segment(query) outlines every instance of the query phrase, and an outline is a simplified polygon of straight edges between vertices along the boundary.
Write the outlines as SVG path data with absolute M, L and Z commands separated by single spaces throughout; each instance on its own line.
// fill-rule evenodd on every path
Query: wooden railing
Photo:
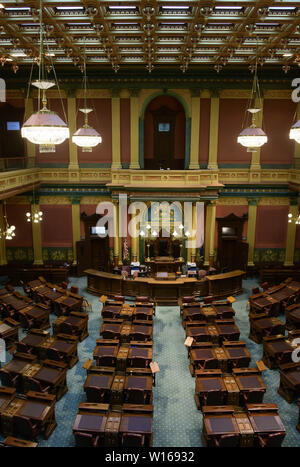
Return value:
M 10 157 L 4 158 L 6 157 L 0 157 L 0 170 L 1 172 L 6 171 L 22 169 L 25 169 L 27 166 L 27 158 L 25 157 Z

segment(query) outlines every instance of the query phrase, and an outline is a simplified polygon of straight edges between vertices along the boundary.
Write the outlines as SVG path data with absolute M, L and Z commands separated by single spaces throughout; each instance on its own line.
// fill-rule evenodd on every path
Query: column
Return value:
M 196 228 L 196 218 L 197 214 L 196 203 L 193 203 L 192 210 L 192 231 L 195 232 L 193 237 L 193 241 L 195 242 L 192 248 L 191 249 L 191 254 L 190 259 L 191 257 L 191 262 L 195 262 L 196 260 L 196 235 L 197 237 Z
M 215 255 L 214 248 L 215 228 L 216 206 L 216 202 L 217 201 L 213 200 L 208 202 L 207 201 L 206 210 L 205 235 L 205 258 L 204 265 L 206 266 L 213 265 L 214 261 L 214 253 Z
M 255 121 L 257 126 L 261 128 L 262 127 L 263 117 L 263 98 L 260 99 L 256 98 L 255 103 L 254 102 L 255 108 L 259 108 L 262 110 L 256 114 L 256 119 Z M 258 170 L 261 168 L 260 161 L 260 148 L 257 148 L 257 150 L 252 152 L 251 163 L 250 170 Z
M 32 222 L 32 233 L 33 243 L 34 263 L 32 264 L 38 265 L 42 265 L 43 263 L 42 250 L 41 229 L 41 224 L 40 222 L 36 223 Z M 35 199 L 36 201 L 35 205 L 33 201 L 31 201 L 31 218 L 33 219 L 35 212 L 39 212 L 40 208 L 39 205 L 39 201 L 36 195 Z
M 294 253 L 295 247 L 296 229 L 296 225 L 294 220 L 292 220 L 292 222 L 288 224 L 287 235 L 286 248 L 286 252 L 284 266 L 293 266 L 294 264 Z M 292 214 L 293 218 L 297 217 L 298 215 L 298 201 L 297 199 L 295 200 L 290 200 L 290 202 L 289 213 Z
M 136 89 L 132 89 L 130 92 L 130 149 L 131 147 L 130 156 L 130 169 L 140 169 L 139 158 L 139 100 L 138 95 L 139 91 Z
M 77 128 L 76 115 L 77 115 L 75 90 L 67 90 L 67 109 L 68 123 L 70 131 L 69 144 L 69 169 L 75 170 L 79 168 L 78 161 L 78 150 L 77 145 L 72 142 L 72 135 L 76 132 Z M 84 116 L 82 113 L 82 119 Z
M 120 103 L 119 90 L 112 90 L 112 99 L 111 97 L 112 107 L 112 162 L 111 169 L 121 169 L 121 139 L 120 116 Z
M 255 198 L 251 198 L 249 199 L 248 200 L 248 223 L 247 232 L 248 254 L 248 260 L 247 265 L 250 266 L 254 266 L 254 259 L 255 237 L 256 227 L 257 207 L 259 199 Z
M 5 265 L 7 264 L 6 253 L 6 247 L 4 235 L 3 237 L 1 234 L 0 239 L 0 265 Z M 4 213 L 3 204 L 4 203 L 0 202 L 0 230 L 2 233 L 5 227 L 4 224 Z
M 300 144 L 296 142 L 294 142 L 294 168 L 299 169 L 300 169 Z M 296 120 L 297 122 L 300 118 L 300 102 L 298 103 L 297 104 L 297 111 L 296 109 L 297 115 Z
M 80 241 L 81 236 L 80 227 L 80 204 L 81 198 L 79 197 L 71 197 L 70 200 L 71 200 L 72 208 L 72 233 L 73 243 L 73 264 L 77 265 L 77 257 L 76 242 Z
M 114 243 L 113 247 L 114 263 L 114 267 L 118 267 L 119 263 L 119 252 L 122 251 L 118 248 L 120 248 L 119 235 L 119 214 L 118 201 L 113 201 L 114 207 L 114 214 L 113 212 L 114 218 Z
M 30 142 L 26 139 L 27 155 L 27 167 L 30 168 L 35 167 L 36 161 L 36 145 Z M 33 98 L 29 96 L 27 100 L 25 97 L 25 105 L 24 122 L 34 113 Z
M 199 141 L 200 119 L 200 90 L 192 90 L 191 105 L 191 143 L 190 158 L 190 162 L 189 169 L 199 169 Z
M 208 169 L 218 169 L 217 157 L 218 155 L 218 141 L 219 119 L 219 94 L 217 90 L 213 90 L 211 93 L 210 117 L 210 123 L 209 146 L 209 152 Z

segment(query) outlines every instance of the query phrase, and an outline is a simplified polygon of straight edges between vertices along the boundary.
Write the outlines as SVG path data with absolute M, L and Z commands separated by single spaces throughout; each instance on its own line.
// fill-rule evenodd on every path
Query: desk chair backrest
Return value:
M 62 361 L 64 360 L 64 356 L 60 352 L 53 348 L 48 348 L 47 355 L 50 360 L 58 361 Z
M 50 390 L 50 386 L 43 385 L 41 382 L 33 378 L 30 378 L 29 381 L 30 389 L 33 391 L 45 393 L 48 393 Z
M 16 388 L 17 387 L 20 380 L 20 376 L 18 375 L 13 376 L 13 375 L 3 368 L 3 369 L 0 370 L 0 379 L 2 383 L 2 385 L 8 387 L 12 387 Z
M 135 299 L 136 302 L 149 302 L 149 297 L 145 296 L 137 296 Z
M 280 447 L 285 436 L 285 434 L 283 433 L 273 433 L 266 436 L 258 436 L 259 445 L 262 447 Z
M 61 332 L 67 334 L 71 335 L 75 335 L 76 333 L 76 329 L 69 323 L 63 322 L 61 325 Z
M 72 292 L 70 293 L 78 294 L 79 290 L 80 289 L 76 286 L 71 286 L 70 291 Z
M 98 387 L 90 386 L 86 388 L 86 393 L 87 401 L 90 403 L 103 403 L 107 400 L 104 399 L 108 399 L 104 396 L 106 395 L 106 391 L 104 390 L 100 390 Z
M 222 391 L 207 391 L 204 395 L 203 400 L 204 398 L 204 405 L 208 406 L 212 406 L 223 405 L 224 399 Z
M 216 447 L 237 447 L 239 444 L 239 439 L 238 435 L 234 434 L 225 434 L 218 437 L 214 437 L 214 442 Z
M 96 438 L 94 435 L 87 433 L 78 432 L 74 432 L 75 442 L 76 442 L 76 446 L 81 447 L 98 447 L 99 445 L 99 439 L 98 435 Z
M 252 293 L 253 295 L 261 293 L 260 292 L 260 290 L 258 286 L 257 286 L 253 288 L 252 289 Z
M 125 302 L 125 297 L 121 295 L 115 295 L 114 298 L 115 301 L 124 302 Z
M 38 428 L 37 424 L 33 424 L 31 420 L 29 418 L 19 415 L 15 417 L 14 423 L 14 427 L 16 434 L 19 434 L 27 438 L 33 439 L 37 437 L 38 432 Z
M 130 446 L 143 447 L 145 443 L 145 440 L 144 435 L 132 433 L 123 433 L 122 438 L 122 445 L 125 446 Z
M 205 299 L 203 300 L 204 304 L 208 304 L 213 302 L 214 298 L 213 296 L 208 296 L 203 298 Z
M 149 361 L 147 358 L 139 357 L 134 357 L 130 359 L 130 366 L 136 368 L 145 368 L 149 367 Z
M 97 358 L 98 361 L 100 366 L 109 367 L 114 367 L 115 365 L 115 357 L 107 355 L 108 356 L 104 355 L 102 356 Z
M 269 283 L 268 282 L 264 282 L 262 285 L 263 291 L 267 290 L 269 287 Z
M 137 404 L 145 404 L 146 396 L 146 394 L 143 389 L 139 389 L 135 388 L 137 389 L 127 389 L 127 398 L 126 398 L 128 403 Z

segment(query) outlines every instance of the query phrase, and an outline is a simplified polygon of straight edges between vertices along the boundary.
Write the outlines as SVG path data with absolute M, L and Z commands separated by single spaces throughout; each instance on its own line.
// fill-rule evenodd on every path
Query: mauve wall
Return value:
M 251 160 L 251 153 L 247 152 L 247 150 L 237 142 L 237 138 L 242 129 L 248 102 L 246 99 L 220 99 L 219 104 L 219 130 L 218 153 L 218 164 L 250 164 Z
M 210 117 L 210 99 L 206 98 L 201 98 L 200 105 L 200 119 L 199 142 L 199 164 L 207 164 L 209 155 L 209 139 Z
M 89 114 L 89 124 L 99 132 L 102 138 L 102 143 L 93 148 L 91 152 L 82 152 L 82 149 L 78 148 L 78 160 L 80 164 L 110 164 L 112 160 L 112 140 L 111 99 L 95 99 L 87 99 L 87 106 L 95 110 Z M 79 110 L 77 113 L 77 129 L 83 126 L 84 122 L 84 115 Z M 78 99 L 76 104 L 78 109 L 84 107 L 83 99 Z
M 72 247 L 73 236 L 72 235 L 72 209 L 71 205 L 40 205 L 40 208 L 43 213 L 43 221 L 41 225 L 42 247 Z
M 241 217 L 245 214 L 248 214 L 248 205 L 226 205 L 222 206 L 217 206 L 216 209 L 216 218 L 220 217 L 222 218 L 227 216 L 231 214 L 235 214 L 237 216 Z M 216 219 L 215 232 L 215 248 L 217 247 L 218 243 L 218 222 Z M 247 237 L 247 228 L 248 222 L 247 219 L 244 223 L 243 233 L 243 237 Z
M 296 104 L 290 99 L 264 99 L 263 122 L 263 127 L 268 136 L 268 142 L 261 148 L 261 164 L 284 164 L 288 165 L 293 163 L 294 143 L 289 138 L 289 131 L 292 124 L 296 108 Z
M 183 107 L 178 100 L 171 96 L 158 96 L 149 103 L 145 112 L 144 123 L 144 155 L 146 159 L 152 159 L 154 156 L 154 149 L 153 142 L 154 135 L 153 118 L 151 112 L 165 106 L 172 110 L 176 110 L 177 111 L 175 123 L 175 131 L 174 154 L 175 159 L 184 159 L 185 155 L 185 112 Z
M 120 98 L 120 120 L 121 142 L 121 163 L 130 163 L 130 98 Z
M 287 228 L 288 221 L 287 223 L 289 209 L 288 206 L 258 206 L 257 213 L 255 243 L 255 248 L 286 248 Z
M 36 160 L 39 165 L 48 164 L 69 164 L 69 139 L 66 139 L 62 144 L 56 145 L 56 151 L 53 153 L 40 153 L 37 145 L 36 149 Z M 62 99 L 62 100 L 55 98 L 51 99 L 48 99 L 48 106 L 49 110 L 56 112 L 63 121 L 66 122 L 66 119 L 64 113 L 63 106 L 67 117 L 67 99 Z M 35 99 L 34 104 L 35 112 L 37 109 L 37 101 Z
M 6 206 L 7 218 L 9 225 L 15 225 L 15 237 L 11 240 L 6 241 L 6 247 L 32 247 L 32 228 L 31 223 L 27 222 L 26 213 L 31 210 L 30 205 L 17 205 L 10 204 Z

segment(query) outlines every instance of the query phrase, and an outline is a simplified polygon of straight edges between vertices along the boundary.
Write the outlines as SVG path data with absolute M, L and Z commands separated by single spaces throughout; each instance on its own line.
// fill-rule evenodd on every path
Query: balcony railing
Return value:
M 3 158 L 5 157 L 0 157 L 0 172 L 9 171 L 28 168 L 27 167 L 27 163 L 28 159 L 25 157 L 11 157 Z

